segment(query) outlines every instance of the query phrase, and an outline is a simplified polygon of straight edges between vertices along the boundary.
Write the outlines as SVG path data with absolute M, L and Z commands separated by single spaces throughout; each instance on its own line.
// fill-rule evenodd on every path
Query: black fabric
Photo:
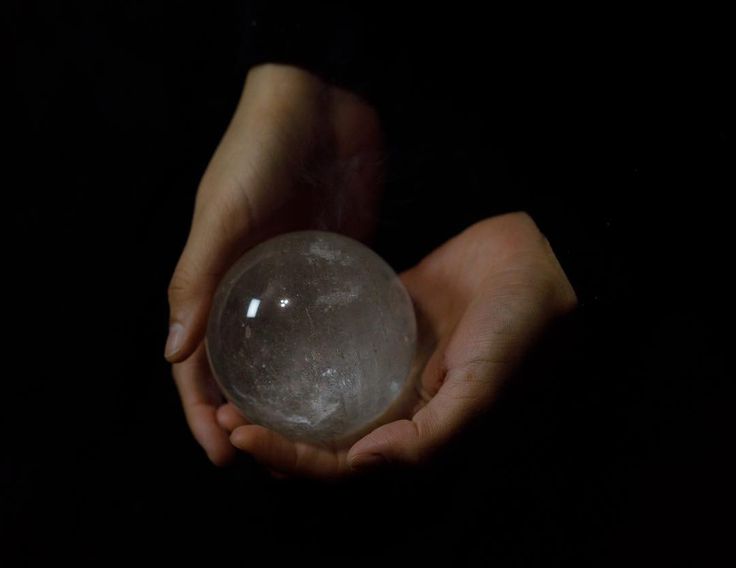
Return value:
M 386 69 L 391 51 L 394 47 L 396 31 L 381 11 L 350 3 L 322 3 L 315 5 L 287 6 L 278 2 L 246 2 L 239 4 L 240 64 L 244 70 L 261 63 L 285 63 L 307 68 L 333 83 L 341 85 L 361 94 L 369 100 L 374 100 L 385 83 L 377 79 Z
M 694 16 L 684 42 L 679 31 L 682 15 L 672 14 L 660 22 L 641 13 L 589 14 L 583 24 L 571 13 L 553 11 L 530 13 L 498 8 L 483 14 L 468 2 L 408 12 L 378 4 L 322 5 L 291 10 L 278 2 L 245 3 L 240 22 L 242 68 L 266 62 L 290 63 L 310 70 L 332 82 L 361 94 L 381 111 L 391 146 L 390 199 L 410 204 L 413 223 L 429 222 L 416 232 L 450 236 L 435 227 L 438 214 L 448 217 L 454 231 L 485 216 L 515 210 L 528 210 L 554 245 L 584 304 L 606 297 L 610 286 L 611 240 L 650 238 L 659 229 L 655 219 L 684 214 L 685 179 L 696 185 L 703 170 L 726 174 L 722 158 L 729 128 L 725 38 L 716 31 L 708 38 L 697 33 L 701 25 Z M 428 183 L 433 189 L 420 195 L 420 186 Z
M 287 7 L 278 3 L 81 4 L 21 2 L 10 7 L 14 64 L 6 72 L 13 85 L 11 148 L 2 214 L 11 232 L 4 257 L 6 341 L 0 460 L 0 565 L 14 565 L 43 560 L 206 562 L 343 565 L 550 565 L 727 564 L 732 551 L 729 520 L 733 501 L 733 337 L 732 211 L 734 136 L 728 61 L 730 35 L 720 29 L 725 17 L 664 12 L 649 20 L 639 12 L 563 13 L 560 8 L 511 15 L 461 4 L 424 6 L 409 15 L 373 5 Z M 467 224 L 505 210 L 528 209 L 550 240 L 585 305 L 574 318 L 552 331 L 479 426 L 451 447 L 439 461 L 422 469 L 336 484 L 273 481 L 245 455 L 229 469 L 212 468 L 189 434 L 162 352 L 167 328 L 166 286 L 186 238 L 198 181 L 237 104 L 247 67 L 267 60 L 299 64 L 365 96 L 381 111 L 389 143 L 390 170 L 375 248 L 398 269 L 408 267 Z

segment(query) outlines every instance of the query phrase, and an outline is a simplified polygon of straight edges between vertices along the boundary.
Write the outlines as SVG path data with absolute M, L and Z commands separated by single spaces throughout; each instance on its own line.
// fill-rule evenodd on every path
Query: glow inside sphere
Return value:
M 406 389 L 416 347 L 416 323 L 411 298 L 393 269 L 369 248 L 346 236 L 320 231 L 302 231 L 284 234 L 257 245 L 238 260 L 218 286 L 209 318 L 206 345 L 211 368 L 221 389 L 250 422 L 270 428 L 293 440 L 301 440 L 331 446 L 378 422 Z

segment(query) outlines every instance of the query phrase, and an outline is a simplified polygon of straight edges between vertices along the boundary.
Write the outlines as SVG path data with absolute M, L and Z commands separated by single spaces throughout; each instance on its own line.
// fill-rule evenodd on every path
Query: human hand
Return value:
M 231 433 L 230 439 L 235 446 L 252 455 L 271 470 L 282 474 L 329 478 L 337 477 L 386 462 L 412 464 L 425 461 L 436 450 L 450 442 L 475 416 L 488 409 L 501 385 L 528 351 L 539 334 L 556 318 L 572 310 L 576 304 L 576 296 L 548 243 L 529 216 L 524 213 L 515 213 L 487 219 L 472 226 L 433 252 L 417 265 L 401 275 L 425 327 L 424 338 L 431 337 L 434 345 L 418 380 L 410 417 L 379 426 L 349 448 L 335 451 L 299 442 L 293 442 L 261 426 L 249 424 L 231 404 L 222 405 L 217 414 L 220 425 Z
M 199 185 L 190 234 L 169 286 L 170 328 L 165 357 L 173 364 L 173 373 L 188 423 L 196 439 L 215 464 L 224 464 L 236 453 L 225 430 L 218 424 L 215 414 L 224 401 L 208 366 L 203 340 L 212 297 L 223 274 L 243 252 L 259 242 L 281 232 L 310 228 L 332 230 L 363 241 L 374 228 L 382 178 L 382 135 L 376 111 L 355 95 L 330 85 L 307 72 L 294 67 L 268 64 L 251 69 L 235 114 Z

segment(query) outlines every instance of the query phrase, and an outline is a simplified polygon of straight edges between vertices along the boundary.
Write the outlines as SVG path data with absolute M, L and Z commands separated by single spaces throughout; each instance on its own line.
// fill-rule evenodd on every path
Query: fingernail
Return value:
M 373 453 L 374 454 L 362 454 L 355 457 L 350 464 L 351 468 L 357 471 L 366 471 L 378 468 L 386 464 L 387 462 L 386 458 L 382 455 Z
M 184 328 L 180 323 L 176 322 L 169 326 L 169 332 L 165 349 L 165 358 L 169 359 L 175 355 L 180 350 L 182 345 Z

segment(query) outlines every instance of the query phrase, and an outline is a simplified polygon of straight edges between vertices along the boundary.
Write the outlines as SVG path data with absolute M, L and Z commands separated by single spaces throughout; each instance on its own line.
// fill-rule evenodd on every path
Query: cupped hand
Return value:
M 336 231 L 364 241 L 374 228 L 383 172 L 383 142 L 378 118 L 372 107 L 351 93 L 328 84 L 308 72 L 290 66 L 266 64 L 250 70 L 236 112 L 199 185 L 190 233 L 169 287 L 170 327 L 164 356 L 173 364 L 173 373 L 189 425 L 195 437 L 215 464 L 225 464 L 236 452 L 215 416 L 224 401 L 208 368 L 203 340 L 212 297 L 222 275 L 244 251 L 262 240 L 281 232 L 310 228 Z
M 522 212 L 486 219 L 472 226 L 433 252 L 417 265 L 401 275 L 425 327 L 424 338 L 432 338 L 433 345 L 415 388 L 413 411 L 406 418 L 380 426 L 346 449 L 334 451 L 300 442 L 293 442 L 261 426 L 248 424 L 231 404 L 222 405 L 216 414 L 220 426 L 231 432 L 230 439 L 235 446 L 248 453 L 272 471 L 287 475 L 333 478 L 386 463 L 415 464 L 426 460 L 438 449 L 451 442 L 473 418 L 489 408 L 500 386 L 527 352 L 546 326 L 575 307 L 576 296 L 549 244 L 530 217 Z

